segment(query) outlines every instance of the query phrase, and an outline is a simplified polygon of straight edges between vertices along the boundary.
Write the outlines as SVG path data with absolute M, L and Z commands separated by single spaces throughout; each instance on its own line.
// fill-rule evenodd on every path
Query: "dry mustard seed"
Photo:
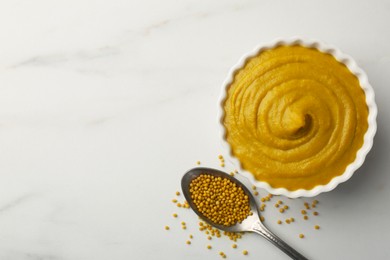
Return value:
M 234 176 L 234 172 L 230 172 L 230 176 Z
M 222 252 L 219 252 L 219 255 L 222 255 L 220 256 L 224 255 L 224 252 L 220 251 Z
M 311 203 L 317 204 L 318 202 L 318 200 L 315 200 Z
M 180 194 L 180 192 L 178 191 L 176 191 L 176 195 L 179 196 Z
M 234 170 L 234 171 L 237 175 L 238 171 L 238 170 Z
M 290 219 L 286 219 L 285 221 L 288 225 L 289 223 L 290 225 L 291 221 Z
M 313 211 L 313 215 L 317 216 L 319 213 L 315 211 L 314 213 Z
M 304 234 L 299 234 L 299 238 L 302 238 L 300 239 L 304 238 Z
M 207 245 L 207 249 L 212 249 L 212 246 L 211 245 Z
M 193 239 L 193 235 L 191 233 L 189 236 L 190 239 Z
M 266 201 L 264 197 L 260 199 L 262 201 L 260 202 L 265 202 Z
M 308 213 L 304 210 L 301 210 L 301 214 L 305 215 L 306 214 Z
M 279 200 L 276 202 L 279 204 L 283 204 L 283 201 Z
M 304 220 L 308 220 L 308 216 L 306 215 L 303 216 Z
M 223 167 L 226 165 L 223 163 L 221 163 L 220 166 Z
M 237 244 L 232 244 L 232 248 L 237 248 Z
M 266 221 L 264 220 L 266 219 L 262 216 L 260 216 L 261 223 L 262 222 Z
M 178 216 L 175 212 L 173 215 L 174 218 L 177 218 Z
M 213 176 L 205 174 L 201 174 L 190 182 L 190 195 L 195 205 L 200 212 L 214 223 L 226 226 L 231 226 L 244 220 L 250 213 L 249 197 L 245 193 L 242 188 L 238 186 L 233 182 L 226 178 Z
M 282 224 L 282 222 L 283 221 L 279 220 L 278 219 L 277 224 L 281 225 L 279 224 Z
M 199 165 L 202 163 L 199 161 L 196 162 L 198 166 Z
M 279 211 L 281 213 L 285 212 L 284 211 L 284 208 L 280 208 Z
M 223 156 L 221 155 L 218 156 L 219 159 L 223 159 Z
M 256 190 L 254 193 L 255 196 L 258 196 L 259 194 Z
M 279 208 L 279 204 L 275 204 L 275 207 L 278 208 Z
M 308 206 L 310 205 L 306 202 L 305 201 L 304 206 Z
M 182 229 L 185 230 L 186 230 L 186 226 L 182 226 Z
M 254 184 L 252 187 L 253 190 L 256 190 L 256 186 Z
M 177 199 L 172 199 L 173 204 L 174 203 L 177 203 Z
M 268 194 L 268 197 L 271 198 L 274 196 L 272 194 Z
M 242 254 L 243 252 L 243 255 L 248 255 L 248 251 L 247 250 L 243 250 Z
M 212 240 L 212 237 L 210 236 L 207 237 L 208 240 Z
M 290 206 L 286 205 L 284 207 L 285 210 L 289 209 L 289 207 Z
M 185 225 L 187 224 L 183 221 L 182 223 L 181 221 L 181 225 Z
M 182 204 L 181 203 L 177 203 L 177 207 L 182 207 Z
M 320 226 L 319 225 L 315 225 L 314 227 L 316 230 L 320 229 Z
M 295 220 L 292 216 L 290 219 L 291 222 L 294 222 Z
M 192 242 L 188 240 L 187 239 L 186 244 L 190 245 L 191 243 Z
M 169 226 L 165 226 L 165 230 L 169 230 L 171 228 Z

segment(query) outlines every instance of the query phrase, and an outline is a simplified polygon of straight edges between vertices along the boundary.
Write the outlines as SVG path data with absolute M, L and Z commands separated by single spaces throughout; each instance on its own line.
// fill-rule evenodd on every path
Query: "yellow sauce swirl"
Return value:
M 356 76 L 343 64 L 337 61 L 332 55 L 321 52 L 315 49 L 295 45 L 293 46 L 282 46 L 267 50 L 248 60 L 243 68 L 237 71 L 231 84 L 228 89 L 224 107 L 225 115 L 223 121 L 226 131 L 226 139 L 231 147 L 233 155 L 239 159 L 243 168 L 252 173 L 257 180 L 266 182 L 276 189 L 282 187 L 289 190 L 310 189 L 318 185 L 325 185 L 334 177 L 343 174 L 347 166 L 355 160 L 356 154 L 362 145 L 368 126 L 368 110 L 365 100 L 365 95 Z

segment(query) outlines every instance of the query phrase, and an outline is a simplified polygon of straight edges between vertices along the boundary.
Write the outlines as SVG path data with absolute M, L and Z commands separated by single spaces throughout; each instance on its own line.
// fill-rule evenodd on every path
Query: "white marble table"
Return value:
M 316 232 L 312 229 L 313 222 L 279 226 L 273 220 L 279 215 L 274 209 L 264 212 L 270 228 L 311 259 L 390 259 L 390 253 L 390 206 L 390 137 L 390 89 L 390 1 L 364 1 L 348 0 L 304 1 L 242 1 L 72 0 L 2 0 L 0 7 L 0 260 L 23 260 L 221 259 L 216 250 L 225 248 L 229 259 L 288 259 L 285 255 L 261 238 L 250 234 L 239 243 L 240 249 L 246 248 L 250 253 L 245 257 L 233 251 L 227 238 L 214 241 L 215 249 L 211 252 L 205 249 L 207 241 L 196 229 L 197 218 L 189 211 L 178 211 L 170 201 L 178 188 L 181 175 L 199 160 L 206 166 L 218 167 L 217 155 L 222 152 L 216 122 L 217 100 L 221 84 L 230 68 L 241 55 L 260 43 L 279 37 L 298 35 L 323 40 L 352 55 L 366 72 L 376 92 L 379 111 L 378 130 L 374 146 L 364 165 L 351 180 L 329 193 L 320 195 L 320 215 L 317 220 L 322 229 Z M 183 231 L 170 215 L 177 210 L 192 231 Z M 189 232 L 195 235 L 192 246 L 184 245 Z M 287 201 L 292 207 L 303 204 L 300 200 Z M 296 238 L 301 231 L 307 235 L 305 239 Z M 173 228 L 168 233 L 162 228 L 168 224 Z

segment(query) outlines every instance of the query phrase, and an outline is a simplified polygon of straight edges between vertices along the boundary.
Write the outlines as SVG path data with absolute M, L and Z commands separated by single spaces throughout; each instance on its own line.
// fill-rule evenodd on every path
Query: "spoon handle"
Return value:
M 270 231 L 267 228 L 266 230 L 265 226 L 259 221 L 252 226 L 252 231 L 259 234 L 271 242 L 289 256 L 293 259 L 300 260 L 308 260 L 307 258 L 302 255 Z

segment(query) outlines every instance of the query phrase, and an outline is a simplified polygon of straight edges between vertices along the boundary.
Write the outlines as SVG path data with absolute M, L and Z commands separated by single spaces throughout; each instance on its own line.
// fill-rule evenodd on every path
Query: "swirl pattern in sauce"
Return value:
M 289 190 L 310 189 L 318 185 L 325 185 L 334 177 L 343 174 L 347 166 L 354 161 L 357 152 L 363 144 L 365 133 L 368 127 L 368 110 L 365 100 L 365 95 L 356 76 L 342 63 L 338 62 L 333 56 L 314 49 L 296 45 L 294 46 L 282 46 L 267 50 L 248 60 L 243 68 L 236 72 L 234 79 L 229 87 L 224 105 L 225 114 L 223 121 L 226 131 L 226 140 L 230 144 L 233 155 L 239 159 L 243 168 L 253 174 L 257 180 L 266 182 L 276 189 L 282 187 Z

